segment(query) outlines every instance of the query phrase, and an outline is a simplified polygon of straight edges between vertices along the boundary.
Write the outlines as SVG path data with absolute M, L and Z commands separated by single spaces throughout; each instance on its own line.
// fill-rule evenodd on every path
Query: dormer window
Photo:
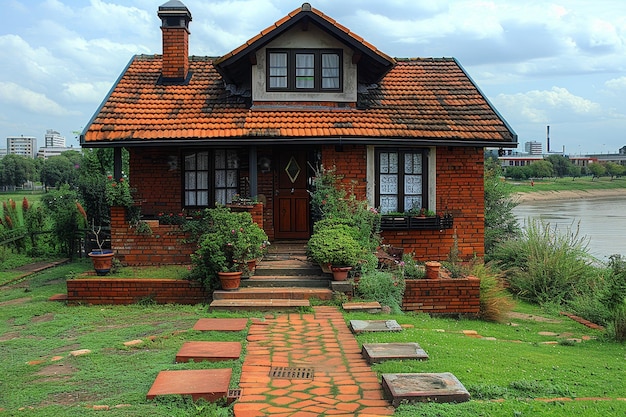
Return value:
M 342 91 L 342 50 L 326 50 L 304 49 L 302 50 L 268 50 L 268 56 L 267 91 L 297 91 L 301 92 L 308 91 L 318 92 L 329 91 Z

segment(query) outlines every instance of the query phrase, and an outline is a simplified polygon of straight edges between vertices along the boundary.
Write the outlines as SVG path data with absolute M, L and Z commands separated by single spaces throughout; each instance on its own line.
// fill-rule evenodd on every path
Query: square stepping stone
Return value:
M 396 320 L 350 320 L 350 328 L 353 333 L 374 332 L 393 332 L 402 331 L 402 327 L 398 324 Z
M 227 397 L 232 371 L 229 367 L 228 369 L 192 370 L 166 371 L 161 371 L 157 376 L 152 386 L 146 396 L 147 399 L 153 399 L 157 396 L 174 395 L 190 395 L 194 401 L 201 399 L 211 402 Z
M 203 331 L 240 331 L 245 330 L 248 322 L 248 318 L 204 318 L 198 320 L 194 326 L 192 330 Z
M 403 401 L 414 402 L 434 402 L 441 403 L 470 401 L 470 394 L 454 375 L 450 373 L 408 373 L 404 374 L 382 374 L 382 385 L 384 394 L 386 399 L 391 401 L 393 406 L 396 407 Z
M 379 302 L 350 302 L 346 303 L 343 303 L 342 306 L 345 311 L 363 311 L 373 313 L 377 313 L 381 311 L 381 306 Z
M 429 355 L 422 349 L 418 343 L 373 343 L 371 344 L 364 344 L 362 348 L 362 354 L 369 364 L 382 362 L 386 360 L 404 360 L 408 359 L 421 360 L 427 360 Z
M 185 342 L 176 355 L 176 362 L 187 362 L 192 361 L 196 362 L 205 361 L 210 361 L 214 362 L 218 361 L 233 360 L 239 359 L 241 351 L 241 342 L 221 342 L 199 341 Z

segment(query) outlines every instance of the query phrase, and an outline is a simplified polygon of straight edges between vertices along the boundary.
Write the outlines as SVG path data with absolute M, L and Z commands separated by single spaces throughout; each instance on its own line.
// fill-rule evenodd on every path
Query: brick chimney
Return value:
M 161 28 L 162 32 L 163 56 L 162 80 L 172 82 L 184 82 L 187 78 L 189 66 L 188 51 L 189 23 L 192 19 L 191 13 L 181 1 L 177 0 L 171 0 L 158 8 L 158 15 L 162 22 Z

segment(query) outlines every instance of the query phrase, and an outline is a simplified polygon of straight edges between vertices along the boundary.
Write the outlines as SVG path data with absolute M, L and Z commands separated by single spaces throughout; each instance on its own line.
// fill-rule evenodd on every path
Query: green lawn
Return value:
M 145 400 L 145 395 L 160 370 L 205 368 L 210 366 L 231 367 L 235 370 L 232 386 L 237 386 L 242 360 L 225 363 L 176 364 L 172 361 L 185 340 L 243 340 L 245 352 L 245 332 L 227 333 L 202 333 L 190 330 L 199 317 L 209 317 L 206 306 L 144 305 L 122 306 L 85 306 L 69 307 L 62 303 L 47 301 L 50 296 L 65 291 L 65 279 L 90 269 L 89 262 L 78 262 L 48 270 L 16 285 L 0 287 L 0 397 L 0 415 L 49 416 L 98 416 L 104 412 L 91 409 L 91 405 L 108 405 L 107 416 L 201 416 L 218 415 L 218 409 L 176 401 L 154 402 Z M 402 406 L 396 411 L 397 416 L 567 416 L 622 416 L 626 414 L 626 401 L 616 399 L 626 397 L 626 345 L 603 341 L 602 335 L 564 317 L 551 315 L 526 304 L 520 304 L 515 310 L 525 314 L 505 324 L 488 323 L 476 320 L 435 318 L 418 314 L 391 315 L 347 314 L 345 319 L 395 319 L 407 328 L 401 333 L 358 335 L 358 343 L 371 342 L 411 341 L 420 343 L 430 356 L 428 361 L 391 361 L 373 366 L 376 372 L 453 372 L 472 394 L 472 401 L 463 404 Z M 544 403 L 533 398 L 567 398 L 596 397 L 609 398 L 604 401 L 560 401 Z M 77 349 L 90 349 L 92 354 L 72 358 L 68 353 Z M 125 347 L 123 342 L 141 338 L 145 342 L 135 347 Z M 463 330 L 473 330 L 485 338 L 472 338 L 463 334 Z M 589 335 L 592 339 L 573 343 L 565 340 Z M 559 336 L 541 336 L 540 332 L 553 332 Z M 257 318 L 264 313 L 249 313 Z M 542 342 L 560 341 L 555 345 Z M 113 406 L 128 404 L 121 409 Z M 225 318 L 234 314 L 222 313 Z
M 626 188 L 626 178 L 617 178 L 612 180 L 607 177 L 597 178 L 592 180 L 591 177 L 571 178 L 573 177 L 563 177 L 565 178 L 534 179 L 534 187 L 529 180 L 522 181 L 506 180 L 512 187 L 512 192 L 559 191 L 588 190 L 607 189 L 615 189 Z

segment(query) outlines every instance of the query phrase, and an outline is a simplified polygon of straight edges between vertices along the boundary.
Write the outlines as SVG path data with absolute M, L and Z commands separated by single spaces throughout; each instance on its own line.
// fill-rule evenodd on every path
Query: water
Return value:
M 541 220 L 564 231 L 570 226 L 574 232 L 579 226 L 579 237 L 587 237 L 589 253 L 603 261 L 607 261 L 609 256 L 613 254 L 620 254 L 626 257 L 626 197 L 607 198 L 580 200 L 540 201 L 525 202 L 517 206 L 513 211 L 522 226 L 525 220 L 529 218 Z

